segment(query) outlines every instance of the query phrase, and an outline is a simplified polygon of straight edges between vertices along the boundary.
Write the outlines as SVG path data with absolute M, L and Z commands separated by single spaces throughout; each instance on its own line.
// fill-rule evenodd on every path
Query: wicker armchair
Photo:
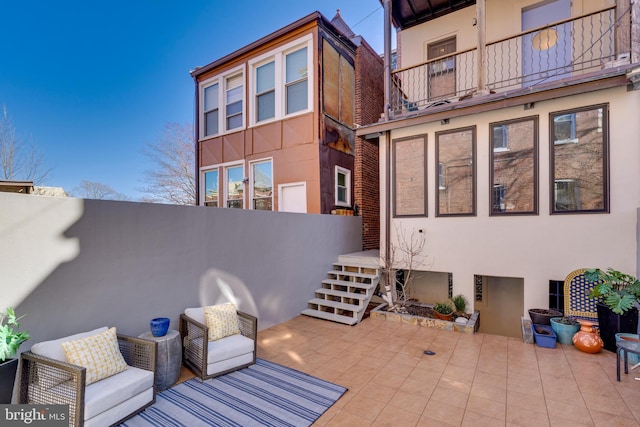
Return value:
M 69 405 L 69 425 L 74 427 L 116 425 L 140 412 L 155 402 L 156 396 L 154 384 L 156 362 L 157 342 L 121 335 L 117 335 L 119 349 L 129 368 L 122 372 L 96 382 L 86 385 L 86 368 L 68 363 L 54 358 L 36 354 L 31 351 L 20 354 L 20 367 L 18 375 L 17 404 L 52 404 Z M 56 344 L 61 339 L 50 342 Z
M 183 364 L 193 371 L 200 379 L 204 380 L 228 373 L 251 365 L 256 362 L 257 337 L 257 318 L 249 314 L 239 311 L 237 313 L 241 333 L 213 341 L 208 340 L 209 332 L 207 327 L 203 307 L 187 309 L 180 317 L 180 332 L 183 342 Z
M 588 296 L 596 283 L 592 282 L 588 282 L 585 278 L 584 273 L 586 269 L 582 268 L 569 273 L 564 282 L 564 316 L 571 316 L 586 319 L 598 323 L 597 306 L 597 301 Z

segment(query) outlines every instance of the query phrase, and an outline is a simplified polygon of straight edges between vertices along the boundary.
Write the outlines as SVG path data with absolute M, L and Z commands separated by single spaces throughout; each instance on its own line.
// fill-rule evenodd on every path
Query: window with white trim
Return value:
M 242 164 L 225 167 L 225 199 L 226 207 L 231 208 L 244 208 L 244 168 Z
M 281 119 L 289 115 L 304 113 L 311 110 L 312 84 L 309 72 L 312 68 L 312 37 L 309 35 L 249 61 L 250 71 L 250 91 L 252 104 L 250 108 L 250 124 L 257 124 Z
M 251 165 L 251 183 L 252 205 L 252 209 L 259 210 L 273 210 L 273 185 L 272 162 L 271 160 L 252 162 Z
M 219 183 L 219 172 L 217 168 L 210 170 L 204 171 L 203 175 L 204 181 L 204 195 L 203 200 L 205 206 L 215 207 L 219 207 L 219 189 L 218 191 Z
M 336 165 L 335 170 L 335 206 L 351 207 L 351 171 Z
M 244 111 L 245 84 L 244 67 L 241 66 L 225 74 L 212 78 L 200 83 L 200 126 L 199 133 L 201 139 L 222 134 L 240 129 L 245 126 Z

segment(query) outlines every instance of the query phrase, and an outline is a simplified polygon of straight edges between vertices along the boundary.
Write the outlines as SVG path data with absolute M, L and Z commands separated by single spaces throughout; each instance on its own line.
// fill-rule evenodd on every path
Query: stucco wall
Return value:
M 613 268 L 637 275 L 638 244 L 636 232 L 640 193 L 637 186 L 640 181 L 640 147 L 638 140 L 640 125 L 637 114 L 640 108 L 640 92 L 620 87 L 612 89 L 536 103 L 533 109 L 524 110 L 522 106 L 451 119 L 445 126 L 438 122 L 398 129 L 392 132 L 391 139 L 403 138 L 415 135 L 427 134 L 427 176 L 428 216 L 421 218 L 395 218 L 390 229 L 393 236 L 398 228 L 410 234 L 411 230 L 423 229 L 426 235 L 427 270 L 453 273 L 453 294 L 462 293 L 472 302 L 474 293 L 474 275 L 522 278 L 524 287 L 524 309 L 548 306 L 549 280 L 563 280 L 572 270 L 588 267 Z M 566 109 L 582 107 L 602 103 L 610 103 L 610 213 L 586 214 L 550 215 L 549 130 L 549 113 Z M 538 179 L 539 215 L 489 217 L 490 206 L 489 153 L 489 123 L 532 115 L 539 115 L 539 172 Z M 460 217 L 436 217 L 435 200 L 437 173 L 435 150 L 435 132 L 477 125 L 477 215 Z M 387 151 L 381 150 L 381 171 L 386 163 Z M 381 173 L 381 194 L 385 194 L 385 174 Z M 381 140 L 381 148 L 387 146 L 387 141 Z M 386 222 L 384 218 L 380 221 L 383 227 Z
M 0 307 L 15 306 L 18 314 L 27 314 L 20 324 L 34 337 L 20 349 L 25 350 L 38 340 L 54 338 L 104 325 L 115 326 L 124 334 L 137 335 L 147 331 L 152 317 L 170 317 L 172 328 L 178 329 L 178 315 L 186 308 L 224 300 L 225 289 L 214 280 L 214 270 L 220 270 L 238 277 L 245 287 L 226 279 L 230 292 L 239 299 L 240 309 L 257 314 L 259 330 L 297 316 L 303 310 L 339 254 L 359 251 L 361 247 L 361 221 L 359 217 L 315 215 L 140 203 L 74 199 L 0 193 Z

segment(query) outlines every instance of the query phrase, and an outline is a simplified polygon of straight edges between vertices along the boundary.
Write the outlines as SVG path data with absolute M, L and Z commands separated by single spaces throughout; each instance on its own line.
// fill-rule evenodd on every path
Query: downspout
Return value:
M 478 61 L 477 65 L 478 79 L 478 84 L 477 91 L 479 95 L 484 95 L 488 93 L 486 90 L 487 75 L 486 58 L 486 17 L 485 0 L 476 0 L 476 17 L 478 40 L 477 48 L 478 52 Z
M 384 120 L 389 122 L 390 118 L 391 81 L 391 0 L 384 0 L 384 99 Z M 390 183 L 391 151 L 391 133 L 388 129 L 385 133 L 385 189 L 385 219 L 384 248 L 385 254 L 384 256 L 385 264 L 390 262 L 390 226 L 391 222 L 390 215 L 390 210 L 391 199 L 390 195 L 391 189 Z M 387 283 L 385 283 L 385 294 L 383 298 L 387 303 L 389 308 L 394 305 L 392 289 L 389 276 L 387 278 Z
M 194 117 L 194 139 L 195 157 L 194 155 L 195 163 L 195 204 L 197 207 L 200 203 L 200 197 L 199 184 L 200 179 L 199 172 L 200 154 L 198 137 L 199 133 L 199 113 L 198 115 L 199 98 L 198 81 L 196 75 L 191 75 L 194 81 L 195 86 L 195 90 Z

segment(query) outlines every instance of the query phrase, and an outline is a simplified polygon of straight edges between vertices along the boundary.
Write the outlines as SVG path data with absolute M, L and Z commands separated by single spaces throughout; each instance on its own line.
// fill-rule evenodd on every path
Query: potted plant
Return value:
M 557 341 L 562 344 L 569 345 L 573 345 L 572 339 L 574 334 L 580 329 L 580 324 L 575 318 L 571 317 L 555 317 L 550 319 L 550 324 L 557 336 Z
M 22 343 L 30 338 L 29 332 L 23 331 L 18 331 L 19 326 L 18 322 L 23 316 L 17 319 L 13 308 L 8 307 L 4 313 L 0 313 L 0 404 L 6 404 L 11 403 L 11 399 L 18 361 L 15 356 L 19 347 Z
M 453 303 L 455 307 L 455 311 L 462 314 L 466 313 L 467 300 L 465 296 L 462 294 L 457 294 L 450 299 Z
M 528 310 L 530 318 L 533 324 L 550 325 L 550 319 L 554 317 L 562 317 L 563 313 L 556 310 L 550 309 L 546 309 L 534 308 Z
M 449 302 L 437 302 L 433 307 L 435 314 L 439 319 L 444 320 L 451 320 L 453 316 L 454 306 Z
M 600 334 L 604 344 L 604 348 L 610 351 L 616 352 L 615 333 L 636 333 L 638 326 L 638 314 L 633 305 L 640 300 L 640 281 L 635 277 L 610 268 L 605 271 L 597 268 L 586 270 L 584 274 L 586 280 L 595 284 L 591 291 L 589 296 L 597 300 L 598 319 Z

